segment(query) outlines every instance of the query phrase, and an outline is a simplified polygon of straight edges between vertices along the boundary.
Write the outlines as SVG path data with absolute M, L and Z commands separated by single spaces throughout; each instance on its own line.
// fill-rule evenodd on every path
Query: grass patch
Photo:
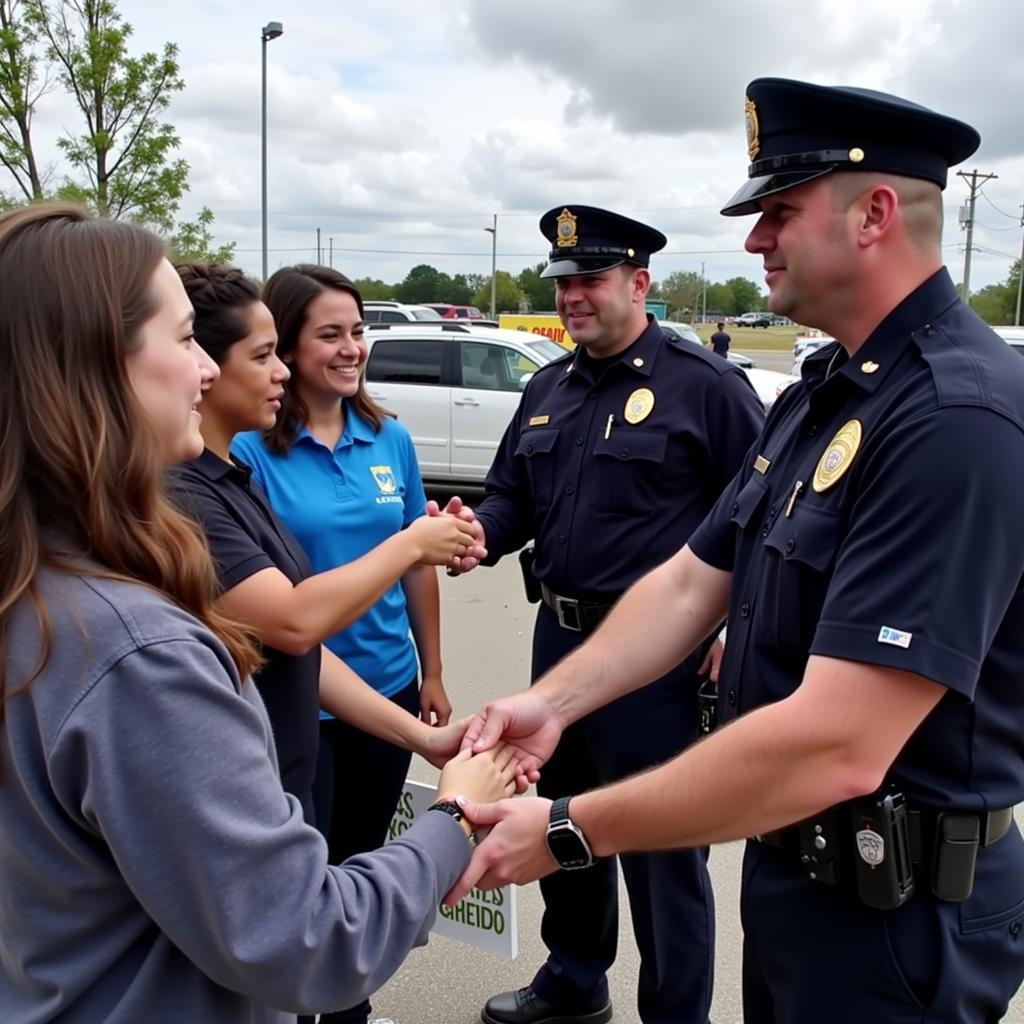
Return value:
M 726 324 L 725 331 L 731 336 L 731 346 L 743 351 L 792 351 L 796 336 L 801 333 L 801 329 L 794 326 L 786 327 L 753 328 Z M 702 340 L 706 342 L 718 327 L 714 324 L 695 325 L 695 329 Z

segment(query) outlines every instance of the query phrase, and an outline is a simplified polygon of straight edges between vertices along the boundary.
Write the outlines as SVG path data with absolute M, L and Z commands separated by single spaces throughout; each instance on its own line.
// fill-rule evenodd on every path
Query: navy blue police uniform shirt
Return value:
M 476 511 L 485 527 L 490 562 L 535 540 L 535 576 L 559 595 L 595 600 L 614 600 L 639 577 L 678 551 L 738 470 L 764 422 L 763 408 L 742 372 L 691 343 L 667 337 L 650 317 L 647 328 L 627 350 L 608 360 L 588 360 L 580 349 L 542 367 L 531 380 L 504 435 L 486 481 L 486 497 Z
M 222 591 L 226 591 L 263 569 L 276 568 L 294 585 L 311 576 L 311 566 L 301 546 L 273 512 L 266 497 L 243 462 L 228 463 L 206 449 L 200 456 L 170 470 L 170 489 L 179 506 L 199 522 L 206 534 Z M 265 662 L 253 678 L 266 707 L 272 725 L 283 788 L 303 802 L 308 816 L 318 745 L 320 645 L 315 643 L 309 651 L 296 657 L 264 644 L 261 652 Z
M 901 752 L 887 778 L 921 805 L 977 811 L 1007 807 L 1024 799 L 1024 463 L 1024 360 L 961 303 L 945 269 L 936 273 L 892 311 L 850 360 L 838 344 L 828 346 L 805 361 L 802 381 L 781 395 L 747 464 L 690 541 L 693 552 L 709 565 L 733 572 L 726 651 L 718 690 L 721 721 L 786 697 L 800 684 L 809 654 L 891 667 L 919 674 L 949 689 Z

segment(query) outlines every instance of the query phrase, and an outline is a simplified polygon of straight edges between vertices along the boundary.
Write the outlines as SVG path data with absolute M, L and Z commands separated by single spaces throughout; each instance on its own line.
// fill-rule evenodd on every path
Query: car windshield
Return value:
M 534 341 L 526 342 L 527 347 L 540 355 L 545 362 L 554 360 L 564 354 L 566 349 L 551 340 L 545 339 L 541 339 Z
M 433 321 L 443 319 L 436 310 L 424 308 L 422 309 L 414 309 L 410 311 L 413 318 L 419 321 Z

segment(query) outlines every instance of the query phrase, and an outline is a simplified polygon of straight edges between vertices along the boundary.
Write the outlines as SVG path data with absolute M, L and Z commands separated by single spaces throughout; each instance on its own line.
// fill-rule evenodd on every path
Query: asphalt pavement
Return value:
M 457 580 L 441 576 L 443 662 L 446 685 L 457 714 L 470 713 L 490 699 L 520 690 L 528 684 L 530 644 L 535 608 L 525 603 L 516 559 L 506 558 L 494 568 L 483 568 Z M 402 1024 L 472 1024 L 479 1021 L 479 1010 L 490 995 L 528 983 L 546 954 L 538 935 L 542 905 L 536 884 L 518 889 L 518 959 L 509 961 L 442 937 L 433 936 L 427 947 L 414 951 L 399 972 L 374 998 L 374 1014 Z M 738 910 L 739 875 L 743 844 L 733 843 L 714 848 L 709 862 L 718 907 L 715 993 L 711 1016 L 714 1024 L 740 1024 L 742 1019 L 740 986 L 741 938 Z M 635 998 L 639 961 L 630 928 L 625 890 L 620 886 L 621 912 L 619 954 L 608 978 L 617 1022 L 638 1022 Z M 410 775 L 419 781 L 436 782 L 437 771 L 416 757 Z M 1006 1024 L 1024 1024 L 1024 998 L 1019 993 L 1004 1020 Z

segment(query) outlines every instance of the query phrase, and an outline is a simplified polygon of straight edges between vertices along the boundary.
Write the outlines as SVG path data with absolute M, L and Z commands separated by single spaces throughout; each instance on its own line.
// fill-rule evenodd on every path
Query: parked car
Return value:
M 482 483 L 528 379 L 541 367 L 567 351 L 548 338 L 526 332 L 479 326 L 465 322 L 446 320 L 432 323 L 406 324 L 371 324 L 367 336 L 366 386 L 370 396 L 387 410 L 396 414 L 412 435 L 424 480 Z
M 1024 326 L 994 326 L 993 330 L 1005 340 L 1020 354 L 1024 357 Z
M 691 325 L 680 322 L 659 319 L 658 324 L 666 334 L 700 345 L 704 347 L 700 337 Z M 747 369 L 756 367 L 756 362 L 748 356 L 730 350 L 727 357 L 730 362 L 742 368 Z
M 369 324 L 380 323 L 394 323 L 432 321 L 441 320 L 440 314 L 435 310 L 423 305 L 406 304 L 394 301 L 374 300 L 364 302 L 364 312 L 365 322 Z
M 484 319 L 482 312 L 476 306 L 444 303 L 431 303 L 423 303 L 423 305 L 436 311 L 442 319 L 453 319 L 476 320 Z
M 801 374 L 802 363 L 808 355 L 835 341 L 833 337 L 829 336 L 818 330 L 814 330 L 805 334 L 797 336 L 794 343 L 794 364 L 791 372 L 796 375 Z
M 766 412 L 770 410 L 775 401 L 786 388 L 800 380 L 799 376 L 758 368 L 751 368 L 743 370 L 765 408 Z
M 747 312 L 735 318 L 733 322 L 736 326 L 755 327 L 761 327 L 766 329 L 773 325 L 773 314 L 766 312 Z

